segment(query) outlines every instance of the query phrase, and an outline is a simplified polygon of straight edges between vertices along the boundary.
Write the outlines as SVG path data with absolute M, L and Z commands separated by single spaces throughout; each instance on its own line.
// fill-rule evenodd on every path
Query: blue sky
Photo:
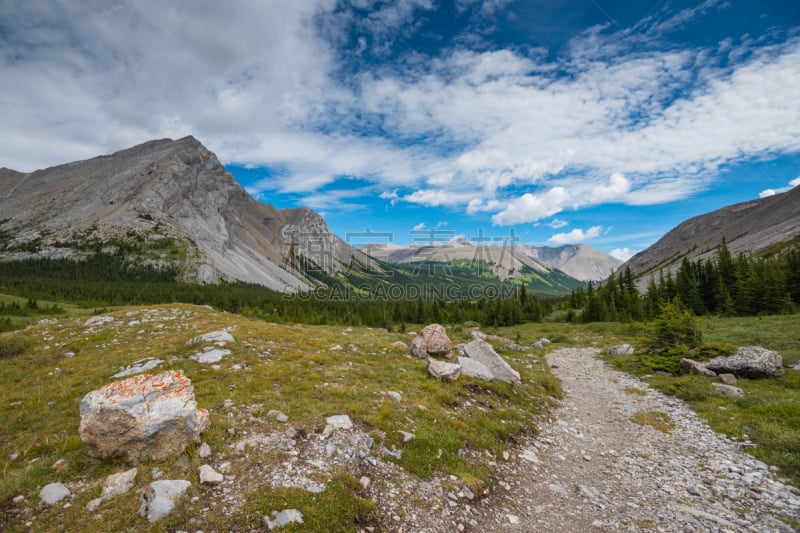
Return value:
M 252 196 L 280 207 L 308 206 L 323 213 L 334 231 L 344 237 L 370 229 L 400 245 L 420 239 L 421 230 L 433 230 L 438 239 L 483 235 L 499 239 L 513 235 L 528 244 L 549 245 L 583 242 L 623 258 L 648 246 L 676 224 L 697 214 L 786 189 L 800 182 L 800 3 L 781 1 L 670 1 L 356 0 L 194 2 L 29 0 L 0 2 L 0 165 L 25 171 L 110 152 L 154 138 L 194 136 L 215 152 Z

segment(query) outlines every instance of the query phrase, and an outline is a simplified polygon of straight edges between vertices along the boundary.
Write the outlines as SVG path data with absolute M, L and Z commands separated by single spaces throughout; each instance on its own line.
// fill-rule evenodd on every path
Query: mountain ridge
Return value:
M 212 284 L 225 279 L 256 283 L 284 292 L 307 290 L 314 284 L 296 265 L 300 257 L 331 276 L 353 261 L 368 264 L 375 263 L 330 232 L 323 218 L 309 209 L 279 209 L 253 199 L 224 168 L 215 155 L 192 136 L 177 140 L 163 139 L 149 141 L 111 154 L 55 166 L 25 174 L 8 169 L 0 170 L 0 184 L 7 194 L 0 195 L 0 231 L 9 236 L 2 256 L 8 259 L 31 257 L 79 257 L 83 254 L 75 240 L 86 239 L 112 243 L 107 248 L 112 250 L 115 239 L 134 236 L 154 248 L 170 239 L 179 244 L 169 259 L 156 254 L 147 260 L 157 264 L 177 259 L 182 263 L 185 279 Z
M 786 192 L 754 200 L 733 204 L 690 218 L 674 227 L 654 244 L 636 254 L 622 265 L 620 269 L 630 268 L 643 287 L 661 269 L 675 273 L 684 257 L 692 261 L 712 258 L 724 237 L 728 248 L 734 256 L 744 253 L 758 253 L 774 246 L 800 238 L 800 186 Z
M 554 248 L 550 247 L 536 247 L 524 244 L 502 245 L 475 245 L 467 240 L 462 239 L 445 244 L 435 243 L 404 246 L 392 246 L 371 244 L 365 245 L 361 249 L 374 258 L 393 264 L 401 264 L 430 261 L 447 263 L 455 260 L 482 261 L 492 264 L 492 270 L 501 280 L 518 277 L 524 265 L 540 273 L 555 268 L 580 281 L 596 281 L 604 279 L 622 263 L 613 257 L 585 244 L 569 245 Z

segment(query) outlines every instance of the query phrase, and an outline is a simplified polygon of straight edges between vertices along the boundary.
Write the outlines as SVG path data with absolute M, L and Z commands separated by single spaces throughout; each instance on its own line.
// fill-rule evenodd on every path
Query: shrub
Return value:
M 676 303 L 668 303 L 662 306 L 660 314 L 655 323 L 654 342 L 654 347 L 663 350 L 669 350 L 680 345 L 684 345 L 690 349 L 698 349 L 702 343 L 702 333 L 700 323 L 696 316 Z
M 31 347 L 32 343 L 29 339 L 17 335 L 1 338 L 0 339 L 0 359 L 8 357 L 12 357 L 20 354 Z

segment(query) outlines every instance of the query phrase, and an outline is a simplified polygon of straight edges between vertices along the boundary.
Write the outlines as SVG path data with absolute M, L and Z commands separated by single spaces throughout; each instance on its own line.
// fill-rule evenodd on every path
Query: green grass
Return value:
M 638 348 L 632 357 L 605 357 L 615 368 L 640 376 L 646 376 L 650 385 L 659 390 L 687 401 L 715 430 L 737 439 L 747 435 L 757 447 L 747 448 L 748 452 L 765 462 L 778 467 L 782 475 L 800 487 L 800 372 L 787 369 L 784 378 L 750 380 L 739 379 L 737 385 L 745 391 L 745 397 L 729 398 L 717 394 L 711 385 L 716 379 L 691 375 L 677 375 L 681 353 L 655 355 L 645 353 L 648 343 L 646 337 L 637 338 L 627 337 Z M 796 315 L 741 318 L 706 318 L 704 332 L 706 343 L 699 351 L 684 354 L 699 360 L 731 353 L 739 346 L 758 345 L 777 351 L 784 357 L 784 364 L 792 364 L 800 358 L 800 317 Z M 656 374 L 660 370 L 676 374 L 672 376 Z
M 668 414 L 658 411 L 650 410 L 652 411 L 640 411 L 634 414 L 631 418 L 632 422 L 642 425 L 648 425 L 661 432 L 669 434 L 674 426 Z
M 192 380 L 199 405 L 210 410 L 211 427 L 202 437 L 215 450 L 228 453 L 241 432 L 269 434 L 286 428 L 265 415 L 271 408 L 287 413 L 291 426 L 315 439 L 330 415 L 348 414 L 360 429 L 374 438 L 373 455 L 379 455 L 381 446 L 402 448 L 404 454 L 396 462 L 410 473 L 427 479 L 438 473 L 454 475 L 477 489 L 492 484 L 492 460 L 510 448 L 518 436 L 532 429 L 562 391 L 539 354 L 506 353 L 508 361 L 521 373 L 523 382 L 515 386 L 463 377 L 453 384 L 430 379 L 424 363 L 391 346 L 395 340 L 410 341 L 409 335 L 364 328 L 272 324 L 190 305 L 180 304 L 119 309 L 111 314 L 115 322 L 86 329 L 84 316 L 60 317 L 56 323 L 38 324 L 22 331 L 0 334 L 0 346 L 13 346 L 13 354 L 0 360 L 0 507 L 11 508 L 10 499 L 23 494 L 32 505 L 32 515 L 7 518 L 0 511 L 0 529 L 14 530 L 33 518 L 33 530 L 95 530 L 98 522 L 83 510 L 88 500 L 98 496 L 104 477 L 127 467 L 90 457 L 78 436 L 79 404 L 83 395 L 112 381 L 111 374 L 143 357 L 156 357 L 168 361 L 152 373 L 179 368 Z M 328 483 L 329 490 L 316 495 L 293 489 L 271 489 L 268 480 L 248 477 L 246 503 L 234 513 L 204 514 L 203 529 L 221 531 L 253 526 L 252 515 L 279 509 L 277 505 L 299 508 L 307 518 L 307 530 L 349 531 L 371 520 L 371 505 L 352 481 L 353 472 L 341 472 Z M 140 466 L 137 488 L 152 480 L 151 470 L 155 465 L 165 472 L 165 479 L 189 479 L 194 485 L 169 520 L 151 527 L 135 514 L 139 495 L 133 491 L 103 508 L 102 522 L 120 531 L 148 531 L 193 528 L 186 521 L 209 504 L 194 472 L 202 462 L 192 444 L 180 458 Z M 192 336 L 231 326 L 236 341 L 218 371 L 188 359 L 197 348 L 185 345 Z M 57 505 L 49 509 L 38 503 L 38 490 L 45 484 L 56 481 L 81 485 L 69 510 Z M 234 458 L 233 472 L 243 477 L 265 465 L 287 461 L 287 451 L 276 450 Z M 56 473 L 51 465 L 62 457 L 69 466 Z M 404 444 L 398 429 L 416 434 L 416 438 Z M 385 391 L 400 391 L 402 402 L 388 398 Z M 234 363 L 247 366 L 242 371 L 231 368 Z M 225 400 L 232 400 L 235 408 L 224 408 Z M 77 354 L 65 359 L 66 352 Z

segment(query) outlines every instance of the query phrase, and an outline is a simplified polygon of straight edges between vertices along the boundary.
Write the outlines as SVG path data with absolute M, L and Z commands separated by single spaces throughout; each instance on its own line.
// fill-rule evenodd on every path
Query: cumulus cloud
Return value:
M 412 227 L 412 231 L 421 231 L 425 229 L 426 227 L 426 223 L 422 222 L 421 222 Z
M 551 216 L 562 211 L 571 198 L 564 187 L 555 187 L 540 195 L 527 193 L 511 201 L 504 210 L 496 214 L 492 218 L 493 223 L 500 225 L 511 225 L 529 222 Z
M 797 177 L 789 182 L 788 186 L 776 189 L 768 189 L 762 190 L 759 194 L 759 198 L 763 198 L 786 192 L 799 185 L 800 185 L 800 177 Z
M 563 245 L 577 243 L 592 239 L 600 235 L 602 231 L 602 226 L 598 226 L 591 227 L 585 231 L 581 229 L 577 228 L 565 233 L 558 233 L 551 236 L 547 241 L 549 243 Z
M 635 255 L 639 251 L 634 251 L 627 247 L 617 248 L 612 250 L 609 254 L 613 257 L 621 261 L 626 261 Z

